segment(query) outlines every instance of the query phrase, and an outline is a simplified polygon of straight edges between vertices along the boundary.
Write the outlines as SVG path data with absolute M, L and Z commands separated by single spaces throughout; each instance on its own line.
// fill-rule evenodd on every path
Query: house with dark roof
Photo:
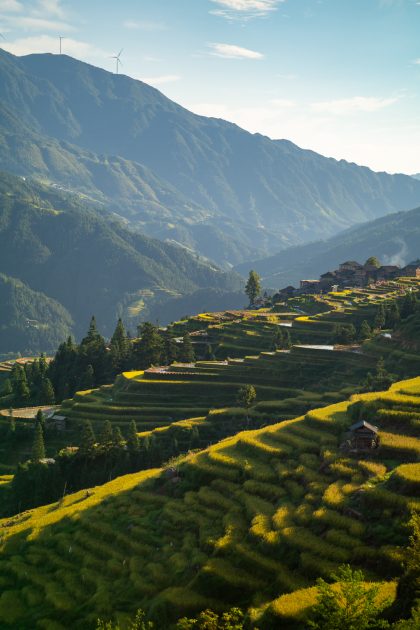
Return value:
M 351 446 L 353 449 L 362 450 L 376 449 L 379 445 L 378 427 L 364 420 L 361 420 L 350 426 L 349 430 Z

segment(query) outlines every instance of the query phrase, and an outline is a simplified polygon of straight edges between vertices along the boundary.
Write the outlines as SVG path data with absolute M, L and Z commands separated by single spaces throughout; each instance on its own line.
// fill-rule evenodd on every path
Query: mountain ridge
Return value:
M 147 181 L 153 191 L 158 187 L 167 191 L 166 203 L 159 203 L 167 211 L 159 224 L 144 212 L 144 200 L 138 195 L 135 177 L 131 173 L 123 178 L 115 167 L 111 177 L 98 177 L 102 195 L 112 199 L 117 211 L 152 236 L 177 240 L 207 256 L 211 253 L 210 243 L 215 244 L 215 261 L 225 265 L 256 257 L 253 252 L 273 253 L 280 248 L 310 240 L 314 236 L 331 235 L 355 223 L 417 205 L 420 201 L 420 183 L 410 176 L 377 173 L 342 160 L 338 161 L 298 147 L 288 140 L 272 140 L 260 134 L 250 134 L 234 124 L 218 119 L 195 115 L 167 98 L 156 89 L 122 75 L 117 75 L 62 55 L 31 55 L 18 58 L 2 53 L 0 57 L 0 87 L 4 95 L 3 106 L 9 117 L 14 113 L 39 136 L 33 140 L 34 146 L 53 140 L 63 149 L 66 143 L 71 144 L 75 152 L 90 153 L 93 164 L 103 161 L 123 160 L 149 169 Z M 8 121 L 3 113 L 2 135 L 8 135 Z M 45 99 L 40 113 L 40 93 Z M 182 203 L 191 205 L 183 214 Z M 227 235 L 232 244 L 231 251 L 226 241 Z

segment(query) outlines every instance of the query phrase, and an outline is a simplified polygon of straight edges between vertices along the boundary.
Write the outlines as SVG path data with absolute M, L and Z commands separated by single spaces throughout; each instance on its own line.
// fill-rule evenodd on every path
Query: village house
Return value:
M 280 290 L 276 295 L 275 298 L 285 299 L 296 295 L 309 294 L 318 294 L 345 289 L 347 287 L 365 287 L 372 283 L 385 281 L 394 279 L 398 277 L 415 277 L 420 278 L 420 260 L 417 260 L 402 268 L 396 265 L 385 265 L 378 267 L 367 263 L 363 265 L 355 261 L 347 261 L 340 264 L 338 270 L 328 271 L 321 275 L 319 280 L 311 279 L 305 279 L 300 281 L 300 286 L 296 289 L 290 286 Z
M 414 261 L 406 266 L 402 269 L 401 268 L 400 275 L 401 275 L 405 277 L 415 277 L 420 278 L 420 259 L 416 259 L 418 260 Z
M 371 424 L 366 421 L 362 420 L 351 425 L 349 429 L 350 440 L 350 445 L 351 449 L 360 450 L 366 450 L 378 448 L 379 444 L 378 427 Z

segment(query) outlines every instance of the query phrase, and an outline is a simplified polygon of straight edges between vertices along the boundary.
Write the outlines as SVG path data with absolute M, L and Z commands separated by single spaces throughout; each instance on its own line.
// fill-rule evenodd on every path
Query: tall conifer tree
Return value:
M 35 426 L 35 432 L 34 439 L 32 447 L 32 454 L 31 458 L 33 462 L 38 462 L 45 457 L 45 448 L 43 432 L 42 426 L 38 421 Z

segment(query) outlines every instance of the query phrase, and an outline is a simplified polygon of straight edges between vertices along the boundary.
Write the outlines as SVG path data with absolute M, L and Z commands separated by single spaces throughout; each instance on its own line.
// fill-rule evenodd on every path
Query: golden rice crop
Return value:
M 344 562 L 348 560 L 351 554 L 346 550 L 330 544 L 307 529 L 300 527 L 290 527 L 282 530 L 282 537 L 286 538 L 288 543 L 301 549 L 319 555 L 323 558 L 326 558 L 340 562 Z
M 359 460 L 358 463 L 359 468 L 361 468 L 363 472 L 367 472 L 370 476 L 382 478 L 386 474 L 387 470 L 386 466 L 379 462 L 370 461 L 366 460 Z
M 321 507 L 313 513 L 314 519 L 322 521 L 339 529 L 344 529 L 354 536 L 362 536 L 364 533 L 366 528 L 364 524 L 353 518 L 340 514 L 334 510 L 328 509 L 324 507 Z

